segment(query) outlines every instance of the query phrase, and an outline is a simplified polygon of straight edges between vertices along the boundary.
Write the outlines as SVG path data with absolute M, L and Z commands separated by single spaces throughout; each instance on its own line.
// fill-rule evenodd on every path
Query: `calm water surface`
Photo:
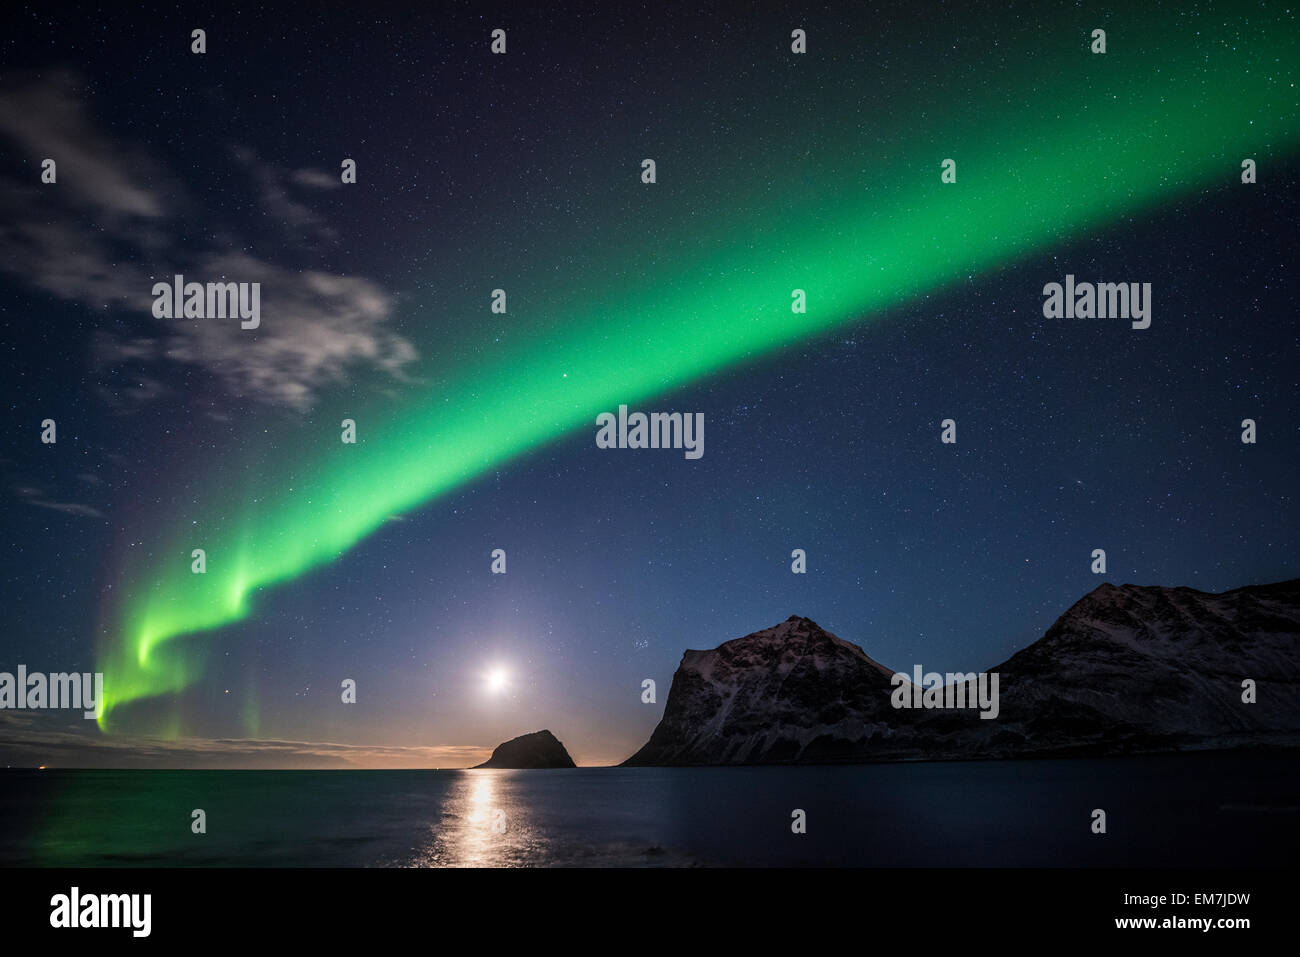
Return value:
M 119 866 L 1020 866 L 1281 866 L 1300 852 L 1300 787 L 1296 754 L 1203 753 L 1108 759 L 705 769 L 603 768 L 544 771 L 0 771 L 0 865 Z M 807 812 L 807 834 L 795 835 L 789 825 L 794 808 Z M 207 834 L 190 833 L 193 808 L 207 811 Z M 1090 833 L 1093 808 L 1107 813 L 1107 835 Z M 499 811 L 504 813 L 505 834 L 493 832 Z

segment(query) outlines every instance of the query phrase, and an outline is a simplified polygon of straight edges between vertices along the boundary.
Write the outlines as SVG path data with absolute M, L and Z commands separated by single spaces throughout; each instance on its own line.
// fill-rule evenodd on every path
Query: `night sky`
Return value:
M 637 749 L 656 725 L 680 656 L 803 614 L 897 670 L 981 671 L 1035 640 L 1075 601 L 1103 581 L 1221 590 L 1300 575 L 1300 334 L 1297 329 L 1300 26 L 1285 4 L 1168 4 L 1137 16 L 1124 5 L 976 4 L 918 16 L 913 5 L 789 5 L 784 10 L 676 11 L 664 6 L 474 4 L 385 13 L 385 4 L 212 13 L 16 10 L 0 40 L 0 303 L 6 418 L 0 477 L 8 545 L 1 554 L 0 670 L 103 671 L 110 708 L 101 725 L 62 713 L 0 714 L 0 761 L 55 764 L 468 766 L 514 735 L 549 727 L 581 764 L 617 763 Z M 154 319 L 151 286 L 180 272 L 189 281 L 261 282 L 261 328 L 241 331 L 238 319 Z M 618 408 L 705 413 L 705 451 L 597 449 L 595 417 Z M 1153 321 L 1043 318 L 1044 284 L 1080 281 L 1151 283 Z M 208 574 L 191 575 L 191 548 L 207 549 Z M 57 159 L 57 184 L 41 183 L 42 158 Z M 642 679 L 658 682 L 658 704 L 641 703 Z M 808 313 L 791 313 L 791 289 L 807 291 Z M 957 420 L 957 444 L 939 442 L 944 418 Z M 1107 574 L 1091 573 L 1092 549 L 1107 550 Z M 490 574 L 494 548 L 507 551 L 507 574 Z M 357 444 L 340 442 L 342 419 L 357 421 Z M 190 52 L 192 29 L 207 30 L 207 53 Z M 1107 53 L 1089 51 L 1092 29 L 1106 29 Z M 807 30 L 808 53 L 790 52 L 794 28 Z M 794 548 L 807 551 L 807 575 L 790 572 Z M 1242 159 L 1258 163 L 1258 183 L 1241 183 Z M 357 161 L 357 183 L 339 182 L 344 158 Z M 1258 423 L 1257 444 L 1241 443 L 1244 418 Z M 507 30 L 507 53 L 489 51 L 496 27 Z M 339 700 L 345 678 L 357 681 L 357 704 Z M 45 418 L 57 421 L 57 444 L 40 442 Z M 507 291 L 507 314 L 490 311 L 495 288 Z M 939 180 L 944 159 L 957 161 L 956 183 Z M 655 159 L 657 182 L 642 183 L 642 159 Z

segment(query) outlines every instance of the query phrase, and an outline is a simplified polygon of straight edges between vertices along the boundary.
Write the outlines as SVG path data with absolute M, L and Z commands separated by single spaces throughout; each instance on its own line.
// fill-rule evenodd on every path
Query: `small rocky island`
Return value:
M 474 768 L 525 769 L 570 768 L 577 767 L 561 742 L 547 729 L 515 737 L 497 746 L 490 759 Z

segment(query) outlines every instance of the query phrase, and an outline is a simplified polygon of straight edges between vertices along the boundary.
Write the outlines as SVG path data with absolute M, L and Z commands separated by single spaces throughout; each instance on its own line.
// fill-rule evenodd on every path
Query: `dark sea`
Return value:
M 206 771 L 96 770 L 0 771 L 0 866 L 647 867 L 706 866 L 1280 866 L 1293 863 L 1300 848 L 1300 753 L 1214 753 L 1099 759 L 884 764 L 860 766 L 717 768 L 593 768 L 535 771 Z M 206 811 L 206 834 L 191 833 L 192 810 Z M 1094 808 L 1106 813 L 1106 834 L 1092 833 Z M 806 834 L 792 833 L 794 810 L 806 812 Z

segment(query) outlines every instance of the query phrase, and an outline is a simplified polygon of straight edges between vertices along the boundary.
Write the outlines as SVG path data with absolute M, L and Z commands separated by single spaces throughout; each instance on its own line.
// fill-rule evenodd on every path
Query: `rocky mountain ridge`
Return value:
M 1078 601 L 1036 642 L 987 671 L 999 674 L 999 708 L 995 720 L 981 719 L 978 709 L 898 709 L 891 702 L 893 670 L 873 660 L 861 649 L 800 616 L 705 651 L 687 651 L 675 673 L 662 718 L 649 739 L 624 765 L 703 765 L 821 763 L 1110 754 L 1223 747 L 1300 746 L 1300 579 L 1212 594 L 1189 588 L 1103 584 Z M 1255 682 L 1255 703 L 1243 702 L 1244 680 Z M 911 676 L 911 662 L 897 670 Z

